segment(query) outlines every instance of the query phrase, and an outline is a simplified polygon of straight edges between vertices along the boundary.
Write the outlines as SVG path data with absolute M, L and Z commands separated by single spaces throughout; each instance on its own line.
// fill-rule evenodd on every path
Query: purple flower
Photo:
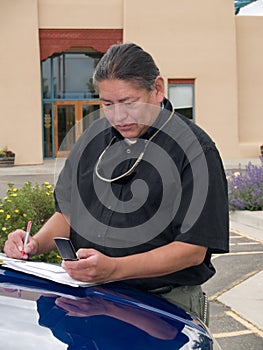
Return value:
M 227 176 L 228 181 L 229 203 L 229 209 L 232 210 L 263 210 L 263 157 L 260 157 L 261 165 L 259 166 L 253 165 L 250 161 L 245 168 L 245 170 L 239 169 L 239 172 L 232 173 Z

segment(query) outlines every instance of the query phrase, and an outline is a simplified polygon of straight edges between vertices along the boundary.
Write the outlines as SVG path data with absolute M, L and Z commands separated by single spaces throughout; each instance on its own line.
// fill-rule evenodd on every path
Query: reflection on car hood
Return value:
M 16 350 L 24 349 L 57 350 L 79 350 L 84 349 L 93 350 L 141 350 L 212 349 L 212 340 L 206 328 L 197 318 L 163 299 L 131 288 L 117 282 L 85 288 L 75 288 L 62 285 L 21 273 L 0 269 L 0 286 L 1 348 Z

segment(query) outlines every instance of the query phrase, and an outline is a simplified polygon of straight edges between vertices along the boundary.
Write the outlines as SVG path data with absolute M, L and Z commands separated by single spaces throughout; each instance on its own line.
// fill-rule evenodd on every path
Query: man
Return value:
M 78 253 L 79 261 L 63 261 L 62 265 L 72 278 L 84 281 L 100 283 L 121 279 L 127 284 L 159 295 L 195 313 L 207 323 L 206 302 L 200 285 L 214 275 L 215 271 L 210 261 L 212 253 L 223 253 L 228 251 L 228 209 L 226 180 L 220 156 L 212 140 L 204 131 L 182 116 L 174 113 L 171 103 L 164 97 L 164 80 L 151 56 L 137 45 L 128 43 L 112 46 L 97 65 L 94 75 L 94 84 L 98 92 L 106 117 L 94 123 L 80 138 L 73 148 L 60 175 L 55 190 L 56 212 L 35 236 L 31 237 L 25 249 L 24 259 L 56 248 L 52 239 L 57 236 L 70 237 Z M 25 231 L 18 230 L 10 234 L 5 245 L 6 255 L 20 259 Z

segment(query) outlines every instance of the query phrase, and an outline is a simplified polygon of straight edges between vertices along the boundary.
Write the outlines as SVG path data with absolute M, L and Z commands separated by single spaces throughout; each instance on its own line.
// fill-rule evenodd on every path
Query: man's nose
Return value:
M 122 103 L 120 104 L 115 104 L 114 107 L 114 115 L 113 113 L 114 122 L 117 124 L 126 119 L 128 114 L 127 113 L 127 109 L 126 109 L 124 104 Z

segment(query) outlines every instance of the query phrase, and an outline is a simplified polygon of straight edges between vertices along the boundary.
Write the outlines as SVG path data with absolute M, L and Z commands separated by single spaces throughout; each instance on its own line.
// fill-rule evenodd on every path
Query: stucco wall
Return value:
M 263 59 L 263 42 L 262 38 L 263 34 L 263 16 L 240 16 L 236 17 L 237 35 L 237 49 L 238 59 L 237 63 L 238 77 L 238 97 L 239 133 L 239 137 L 241 152 L 244 157 L 249 157 L 259 153 L 259 146 L 263 144 L 263 69 L 262 65 Z
M 0 89 L 1 111 L 0 120 L 1 124 L 0 133 L 0 148 L 7 146 L 16 153 L 16 164 L 33 164 L 42 162 L 42 134 L 41 111 L 40 76 L 40 68 L 37 14 L 37 0 L 12 1 L 8 0 L 1 0 L 0 5 L 0 30 L 1 34 L 0 57 Z
M 196 0 L 173 1 L 169 0 L 164 2 L 147 0 L 143 1 L 143 9 L 139 11 L 142 0 L 126 0 L 124 8 L 124 40 L 137 42 L 153 54 L 161 71 L 165 78 L 195 78 L 195 121 L 207 131 L 214 139 L 224 157 L 234 157 L 239 156 L 239 149 L 237 135 L 237 83 L 235 39 L 235 19 L 232 0 L 199 0 L 197 5 Z
M 91 0 L 93 1 L 85 0 L 39 0 L 39 28 L 51 28 L 55 29 L 60 28 L 81 28 L 85 29 L 110 28 L 122 28 L 123 25 L 122 20 L 122 6 L 123 0 Z
M 168 0 L 163 1 L 151 0 L 0 0 L 0 28 L 2 41 L 0 48 L 0 87 L 1 109 L 0 148 L 7 146 L 16 152 L 16 164 L 34 164 L 42 162 L 42 125 L 39 45 L 38 29 L 110 29 L 123 28 L 124 41 L 134 41 L 152 54 L 165 79 L 184 78 L 195 78 L 195 121 L 212 136 L 224 158 L 241 157 L 257 157 L 259 153 L 259 145 L 263 143 L 262 137 L 263 121 L 261 114 L 263 108 L 262 92 L 263 72 L 262 68 L 263 54 L 263 17 L 250 17 L 234 16 L 233 0 L 197 0 Z

